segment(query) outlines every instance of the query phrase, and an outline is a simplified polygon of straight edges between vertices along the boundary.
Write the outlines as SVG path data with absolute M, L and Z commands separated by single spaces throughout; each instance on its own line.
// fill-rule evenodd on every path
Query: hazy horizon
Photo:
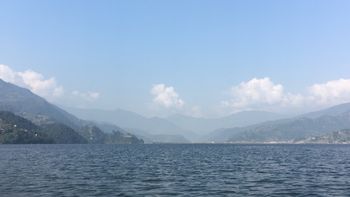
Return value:
M 350 42 L 349 1 L 337 1 L 330 3 L 326 1 L 291 1 L 287 2 L 271 1 L 187 1 L 175 2 L 153 1 L 106 1 L 102 2 L 70 1 L 1 1 L 0 23 L 2 28 L 0 39 L 0 78 L 26 88 L 60 106 L 100 109 L 123 109 L 132 111 L 148 117 L 157 116 L 163 117 L 173 114 L 181 114 L 197 117 L 220 117 L 236 112 L 253 110 L 274 112 L 284 114 L 298 114 L 321 109 L 350 101 Z

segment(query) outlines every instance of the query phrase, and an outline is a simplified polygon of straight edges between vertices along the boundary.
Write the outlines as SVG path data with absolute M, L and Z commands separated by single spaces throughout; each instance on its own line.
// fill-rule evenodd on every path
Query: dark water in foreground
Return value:
M 0 145 L 0 196 L 173 196 L 295 196 L 350 196 L 350 146 L 346 145 Z

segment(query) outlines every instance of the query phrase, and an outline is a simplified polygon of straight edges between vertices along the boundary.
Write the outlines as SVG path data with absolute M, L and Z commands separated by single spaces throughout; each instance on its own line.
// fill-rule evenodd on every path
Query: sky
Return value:
M 83 0 L 68 1 L 38 0 L 32 1 L 0 0 L 0 78 L 27 88 L 59 106 L 104 109 L 126 109 L 148 116 L 165 116 L 175 113 L 193 116 L 216 117 L 247 110 L 264 110 L 282 113 L 302 113 L 350 101 L 350 1 L 331 0 L 327 1 L 317 0 L 270 1 L 192 0 L 160 1 L 156 0 L 101 1 Z

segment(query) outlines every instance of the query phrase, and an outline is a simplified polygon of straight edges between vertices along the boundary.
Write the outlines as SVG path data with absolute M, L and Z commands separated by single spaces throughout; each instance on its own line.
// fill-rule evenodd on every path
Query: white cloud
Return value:
M 3 79 L 3 80 L 11 83 L 14 83 L 19 80 L 16 78 L 18 77 L 16 72 L 15 72 L 9 67 L 5 65 L 1 65 L 0 63 L 0 78 Z
M 349 102 L 350 100 L 350 79 L 337 79 L 339 80 L 334 80 L 319 84 L 315 84 L 308 88 L 310 95 L 310 99 L 316 102 L 321 105 L 336 104 L 340 103 Z
M 64 88 L 60 85 L 59 85 L 54 77 L 46 78 L 42 74 L 32 70 L 27 70 L 20 72 L 14 70 L 8 66 L 0 64 L 0 78 L 7 82 L 13 83 L 14 84 L 26 88 L 30 90 L 34 93 L 51 101 L 61 98 L 65 100 L 73 100 L 78 102 L 82 100 L 91 102 L 96 100 L 100 97 L 100 93 L 92 91 L 84 92 L 77 91 L 73 91 L 71 95 L 64 95 Z M 74 96 L 75 99 L 70 97 Z M 79 100 L 76 101 L 76 97 Z
M 27 70 L 23 72 L 18 72 L 5 65 L 0 65 L 0 78 L 4 80 L 5 81 L 15 84 L 22 87 L 30 89 L 34 93 L 51 100 L 55 98 L 60 97 L 63 95 L 64 91 L 63 87 L 58 85 L 56 81 L 53 77 L 47 79 L 41 74 L 31 70 Z
M 167 86 L 164 84 L 157 84 L 153 86 L 151 90 L 151 94 L 154 96 L 153 101 L 155 103 L 163 107 L 167 108 L 171 108 L 173 107 L 178 108 L 182 108 L 184 104 L 184 100 L 180 99 L 178 94 L 173 87 L 169 86 Z
M 276 84 L 268 78 L 254 78 L 246 82 L 242 82 L 237 86 L 232 87 L 230 91 L 231 95 L 231 99 L 222 102 L 225 107 L 229 107 L 232 111 L 253 110 L 270 110 L 274 111 L 293 110 L 299 111 L 334 105 L 346 102 L 350 102 L 350 79 L 344 79 L 334 80 L 318 84 L 314 84 L 306 88 L 306 91 L 302 94 L 294 94 L 289 92 L 285 92 L 282 84 Z
M 284 97 L 284 92 L 282 84 L 274 84 L 269 78 L 265 78 L 257 79 L 259 78 L 254 78 L 249 81 L 240 83 L 239 85 L 231 88 L 232 99 L 228 101 L 223 101 L 224 104 L 238 110 L 246 108 L 252 108 L 257 107 L 263 105 L 270 105 L 279 104 L 283 102 L 285 98 Z
M 89 91 L 87 92 L 81 92 L 76 90 L 72 92 L 72 95 L 91 102 L 96 100 L 100 97 L 100 93 L 96 92 Z
M 29 70 L 22 72 L 18 72 L 18 74 L 22 80 L 25 85 L 29 87 L 29 89 L 33 91 L 35 93 L 44 97 L 59 97 L 63 95 L 63 87 L 58 85 L 57 84 L 55 78 L 53 78 L 45 79 L 42 74 L 36 72 L 31 70 Z

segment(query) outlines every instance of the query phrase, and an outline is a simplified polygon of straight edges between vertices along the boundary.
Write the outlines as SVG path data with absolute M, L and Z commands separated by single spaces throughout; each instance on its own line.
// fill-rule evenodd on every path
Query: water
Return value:
M 0 196 L 206 196 L 346 196 L 350 196 L 350 146 L 346 145 L 198 145 L 0 145 Z

